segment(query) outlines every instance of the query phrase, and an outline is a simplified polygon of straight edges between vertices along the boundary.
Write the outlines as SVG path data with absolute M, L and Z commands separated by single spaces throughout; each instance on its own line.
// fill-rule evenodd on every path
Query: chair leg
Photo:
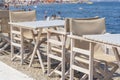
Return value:
M 47 67 L 48 71 L 47 69 L 47 75 L 50 76 L 51 70 L 50 71 L 51 67 L 51 58 L 49 56 L 47 59 Z
M 89 76 L 86 74 L 84 74 L 80 80 L 87 80 L 85 79 Z
M 24 48 L 23 41 L 24 43 L 23 38 L 23 30 L 24 29 L 20 28 L 21 36 L 20 35 L 21 43 L 20 41 L 21 45 L 21 46 L 20 50 L 21 48 L 20 52 L 21 60 L 21 64 L 25 63 L 24 62 L 23 58 L 24 60 L 23 56 L 24 57 L 25 50 L 24 52 Z
M 63 64 L 61 66 L 62 67 L 62 80 L 65 80 L 65 58 L 62 61 L 61 63 Z M 64 55 L 64 54 L 63 54 Z M 65 56 L 64 57 L 65 57 Z
M 118 65 L 112 64 L 114 66 L 111 70 L 111 72 L 112 74 L 116 72 L 115 71 L 120 67 Z
M 44 75 L 45 71 L 42 59 L 41 54 L 39 50 L 37 50 L 37 54 L 39 59 L 39 63 L 40 62 L 43 73 Z
M 119 67 L 117 64 L 113 63 L 108 63 L 107 66 L 108 64 L 107 69 L 110 65 L 112 68 L 111 70 L 107 70 L 105 71 L 107 75 L 108 76 L 104 75 L 104 80 L 112 80 L 113 75 L 115 72 Z
M 89 57 L 89 80 L 93 80 L 93 62 L 94 50 L 94 44 L 90 43 L 89 44 L 90 46 L 89 47 L 91 54 L 90 52 L 91 55 Z
M 9 45 L 9 43 L 6 43 L 1 49 L 0 47 L 0 51 L 4 51 Z
M 103 80 L 112 80 L 113 73 L 115 73 L 115 71 L 119 68 L 117 64 L 113 63 L 99 62 L 96 62 L 95 65 L 96 70 L 99 72 L 100 75 L 101 73 L 102 79 Z M 104 68 L 99 66 L 101 66 L 101 63 L 103 63 L 104 67 Z M 108 68 L 111 66 L 113 68 L 109 70 Z M 100 78 L 101 80 L 101 77 L 99 77 Z M 98 76 L 97 75 L 97 77 L 98 77 Z
M 51 67 L 51 60 L 49 56 L 49 55 L 51 52 L 51 46 L 49 42 L 47 42 L 47 46 L 48 44 L 47 49 L 47 75 L 50 76 L 50 72 L 52 71 L 50 71 Z M 48 33 L 47 37 L 47 40 L 49 40 L 51 35 L 48 31 L 47 35 Z
M 11 60 L 14 60 L 12 59 L 13 57 L 14 51 L 14 47 L 15 46 L 11 45 Z
M 74 78 L 74 70 L 72 68 L 72 64 L 74 64 L 74 53 L 71 53 L 70 64 L 70 80 L 73 80 Z
M 64 44 L 62 46 L 62 54 L 61 52 L 62 58 L 62 62 L 61 62 L 62 64 L 61 68 L 62 68 L 61 72 L 62 70 L 62 80 L 65 80 L 65 46 L 64 48 L 65 42 L 65 36 L 62 36 L 62 42 L 64 42 Z
M 72 68 L 73 63 L 74 65 L 74 58 L 75 52 L 73 52 L 73 48 L 74 42 L 73 41 L 75 40 L 71 39 L 71 48 L 70 61 L 70 80 L 73 80 L 74 78 L 74 70 Z
M 63 63 L 59 63 L 59 64 L 53 71 L 49 73 L 49 76 L 53 74 L 54 72 L 55 71 L 60 69 L 62 64 Z
M 3 41 L 2 41 L 0 44 L 0 48 L 1 48 L 7 43 Z

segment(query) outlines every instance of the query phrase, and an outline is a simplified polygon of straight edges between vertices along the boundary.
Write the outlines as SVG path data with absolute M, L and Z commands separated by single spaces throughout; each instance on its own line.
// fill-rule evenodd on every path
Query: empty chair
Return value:
M 9 47 L 10 43 L 10 27 L 8 23 L 9 21 L 9 11 L 7 10 L 0 10 L 0 27 L 1 29 L 0 34 L 1 40 L 2 38 L 0 45 L 0 52 L 3 53 L 6 51 L 8 50 L 4 50 Z
M 67 73 L 67 69 L 66 71 L 65 68 L 66 57 L 70 57 L 68 56 L 66 56 L 67 50 L 68 50 L 70 46 L 69 45 L 70 41 L 69 40 L 71 39 L 67 39 L 67 34 L 69 34 L 69 19 L 65 19 L 65 26 L 63 27 L 59 27 L 59 29 L 49 29 L 48 32 L 47 37 L 48 35 L 47 40 L 47 46 L 48 44 L 47 51 L 47 56 L 48 60 L 47 58 L 48 65 L 47 63 L 48 69 L 48 76 L 50 76 L 54 73 L 56 73 L 60 75 L 62 80 L 66 80 L 65 79 Z M 59 62 L 55 68 L 52 67 L 52 64 L 54 64 L 52 60 L 53 58 L 54 62 L 58 62 L 57 61 Z M 54 36 L 56 35 L 60 38 L 53 37 L 54 34 Z M 68 40 L 68 44 L 67 42 Z
M 23 54 L 25 53 L 24 49 L 26 44 L 23 42 L 26 42 L 28 39 L 28 43 L 31 44 L 29 42 L 33 42 L 31 41 L 35 40 L 35 35 L 38 33 L 35 34 L 33 30 L 28 29 L 24 29 L 20 27 L 16 26 L 12 26 L 11 24 L 11 56 L 13 61 L 15 58 L 20 58 L 21 59 L 21 63 L 23 63 Z M 36 11 L 11 11 L 9 14 L 10 18 L 10 22 L 20 22 L 31 21 L 35 21 L 36 19 Z M 14 50 L 15 52 L 14 48 L 17 47 L 19 50 L 18 54 L 14 55 Z M 29 49 L 31 50 L 33 48 Z M 31 47 L 30 45 L 28 46 Z
M 48 44 L 48 52 L 47 50 L 48 57 L 47 55 L 48 59 L 48 74 L 49 76 L 53 74 L 51 73 L 59 73 L 57 74 L 61 75 L 61 79 L 64 80 L 69 72 L 69 59 L 70 55 L 69 57 L 70 53 L 70 38 L 67 37 L 68 34 L 70 34 L 70 21 L 69 21 L 70 19 L 68 18 L 66 19 L 65 20 L 65 26 L 63 27 L 59 27 L 55 30 L 48 30 L 48 40 L 47 38 L 48 42 L 47 40 Z M 52 59 L 56 60 L 60 62 L 57 67 L 55 67 L 52 71 L 51 63 L 52 65 L 51 59 Z M 53 35 L 51 34 L 58 35 L 59 38 L 56 39 L 56 38 L 52 36 Z M 92 19 L 97 19 L 99 17 L 95 17 Z M 67 71 L 65 67 L 65 65 L 67 67 Z M 89 19 L 89 18 L 85 18 L 88 19 Z M 81 19 L 82 21 L 82 18 Z M 91 19 L 93 18 L 90 18 Z M 60 43 L 62 44 L 59 44 Z
M 71 19 L 70 21 L 71 25 L 70 23 L 70 29 L 71 35 L 70 33 L 71 41 L 71 48 L 70 65 L 70 80 L 73 80 L 74 76 L 74 70 L 78 71 L 84 74 L 84 75 L 80 77 L 81 80 L 84 79 L 93 80 L 93 75 L 98 78 L 101 79 L 101 78 L 104 80 L 108 80 L 109 78 L 104 79 L 106 78 L 104 77 L 108 74 L 104 75 L 105 74 L 107 70 L 103 71 L 103 69 L 99 66 L 97 65 L 100 65 L 102 63 L 106 65 L 110 65 L 109 64 L 108 60 L 104 60 L 104 61 L 101 60 L 103 57 L 99 56 L 99 59 L 98 60 L 96 56 L 99 55 L 97 51 L 99 50 L 97 49 L 101 50 L 98 52 L 102 52 L 103 54 L 103 51 L 100 51 L 102 50 L 101 45 L 93 44 L 93 43 L 88 41 L 83 38 L 82 39 L 82 35 L 86 35 L 99 34 L 104 34 L 106 32 L 105 27 L 105 18 L 100 18 L 98 19 L 91 19 L 85 20 L 75 19 Z M 109 56 L 110 55 L 104 55 L 104 59 L 105 58 Z M 102 77 L 98 75 L 101 74 L 104 78 L 103 78 Z M 104 66 L 104 68 L 109 68 L 105 66 Z M 115 64 L 114 69 L 116 66 Z M 113 61 L 112 59 L 112 61 L 111 64 Z M 95 60 L 94 58 L 95 56 Z

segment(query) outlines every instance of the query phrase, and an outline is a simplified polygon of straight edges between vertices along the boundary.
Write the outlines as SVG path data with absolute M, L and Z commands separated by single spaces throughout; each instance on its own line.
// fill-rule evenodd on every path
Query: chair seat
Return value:
M 28 39 L 33 39 L 34 36 L 35 38 L 38 34 L 37 33 L 33 35 L 30 31 L 25 31 L 23 34 L 24 37 Z M 46 32 L 42 32 L 41 37 L 46 37 L 47 35 L 47 33 Z
M 30 31 L 25 31 L 24 33 L 23 31 L 23 36 L 28 39 L 33 39 L 33 35 L 34 36 Z
M 115 56 L 113 55 L 107 54 L 103 53 L 105 54 L 101 53 L 98 53 L 94 55 L 94 58 L 100 60 L 108 62 L 115 62 L 116 60 Z

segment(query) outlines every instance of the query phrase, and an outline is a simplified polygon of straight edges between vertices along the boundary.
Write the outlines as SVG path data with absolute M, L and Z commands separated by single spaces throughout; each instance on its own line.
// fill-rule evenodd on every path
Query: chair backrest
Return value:
M 95 19 L 70 19 L 70 29 L 71 35 L 75 35 L 80 36 L 84 35 L 99 34 L 104 34 L 106 31 L 105 27 L 106 29 L 105 24 L 105 18 L 97 18 Z M 88 49 L 89 49 L 89 43 L 85 41 L 75 40 L 75 45 L 74 46 L 79 48 Z
M 10 22 L 22 22 L 31 21 L 35 21 L 36 19 L 36 11 L 34 10 L 32 11 L 11 11 L 9 14 L 10 18 Z M 25 38 L 32 39 L 33 37 L 33 33 L 34 35 L 33 30 L 24 29 L 23 31 L 23 35 Z M 19 31 L 20 31 L 20 29 L 16 28 L 13 29 Z
M 1 28 L 1 32 L 4 33 L 10 33 L 10 27 L 8 23 L 9 21 L 9 10 L 0 10 L 0 16 L 1 24 L 0 22 Z
M 65 18 L 65 27 L 64 25 L 65 32 L 70 32 L 70 28 L 71 22 L 70 23 L 71 18 Z M 86 18 L 74 18 L 76 19 L 72 18 L 72 20 L 89 20 L 98 19 L 99 17 L 97 15 L 96 17 Z
M 99 18 L 97 19 L 71 19 L 70 22 L 71 22 L 70 25 L 70 30 L 72 33 L 72 34 L 81 36 L 84 35 L 97 34 L 102 34 L 106 32 L 105 25 L 105 18 Z
M 71 18 L 65 18 L 65 23 L 64 30 L 66 33 L 70 33 L 70 27 L 71 21 L 70 23 Z M 98 19 L 100 17 L 96 16 L 98 17 L 86 18 L 77 18 L 74 20 L 87 20 Z M 66 43 L 66 48 L 69 49 L 70 49 L 70 38 L 67 38 Z M 72 17 L 72 19 L 73 19 L 73 18 Z
M 9 10 L 0 10 L 0 18 L 9 18 Z
M 35 21 L 36 19 L 36 11 L 35 10 L 33 11 L 11 11 L 9 15 L 10 17 L 10 22 L 20 22 L 31 21 Z

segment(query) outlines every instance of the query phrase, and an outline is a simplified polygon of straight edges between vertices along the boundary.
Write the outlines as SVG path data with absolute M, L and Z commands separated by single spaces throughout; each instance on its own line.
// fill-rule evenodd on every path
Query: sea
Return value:
M 108 33 L 120 33 L 120 2 L 94 2 L 93 4 L 89 4 L 83 3 L 84 4 L 76 3 L 54 3 L 44 4 L 40 4 L 25 6 L 21 5 L 23 6 L 19 7 L 16 8 L 12 6 L 13 7 L 10 7 L 11 10 L 22 9 L 27 10 L 31 9 L 29 10 L 36 10 L 37 16 L 37 20 L 43 20 L 45 15 L 49 16 L 50 18 L 53 15 L 59 15 L 58 13 L 58 12 L 62 13 L 60 15 L 62 18 L 85 18 L 98 16 L 101 17 L 105 17 L 106 19 L 106 29 Z

